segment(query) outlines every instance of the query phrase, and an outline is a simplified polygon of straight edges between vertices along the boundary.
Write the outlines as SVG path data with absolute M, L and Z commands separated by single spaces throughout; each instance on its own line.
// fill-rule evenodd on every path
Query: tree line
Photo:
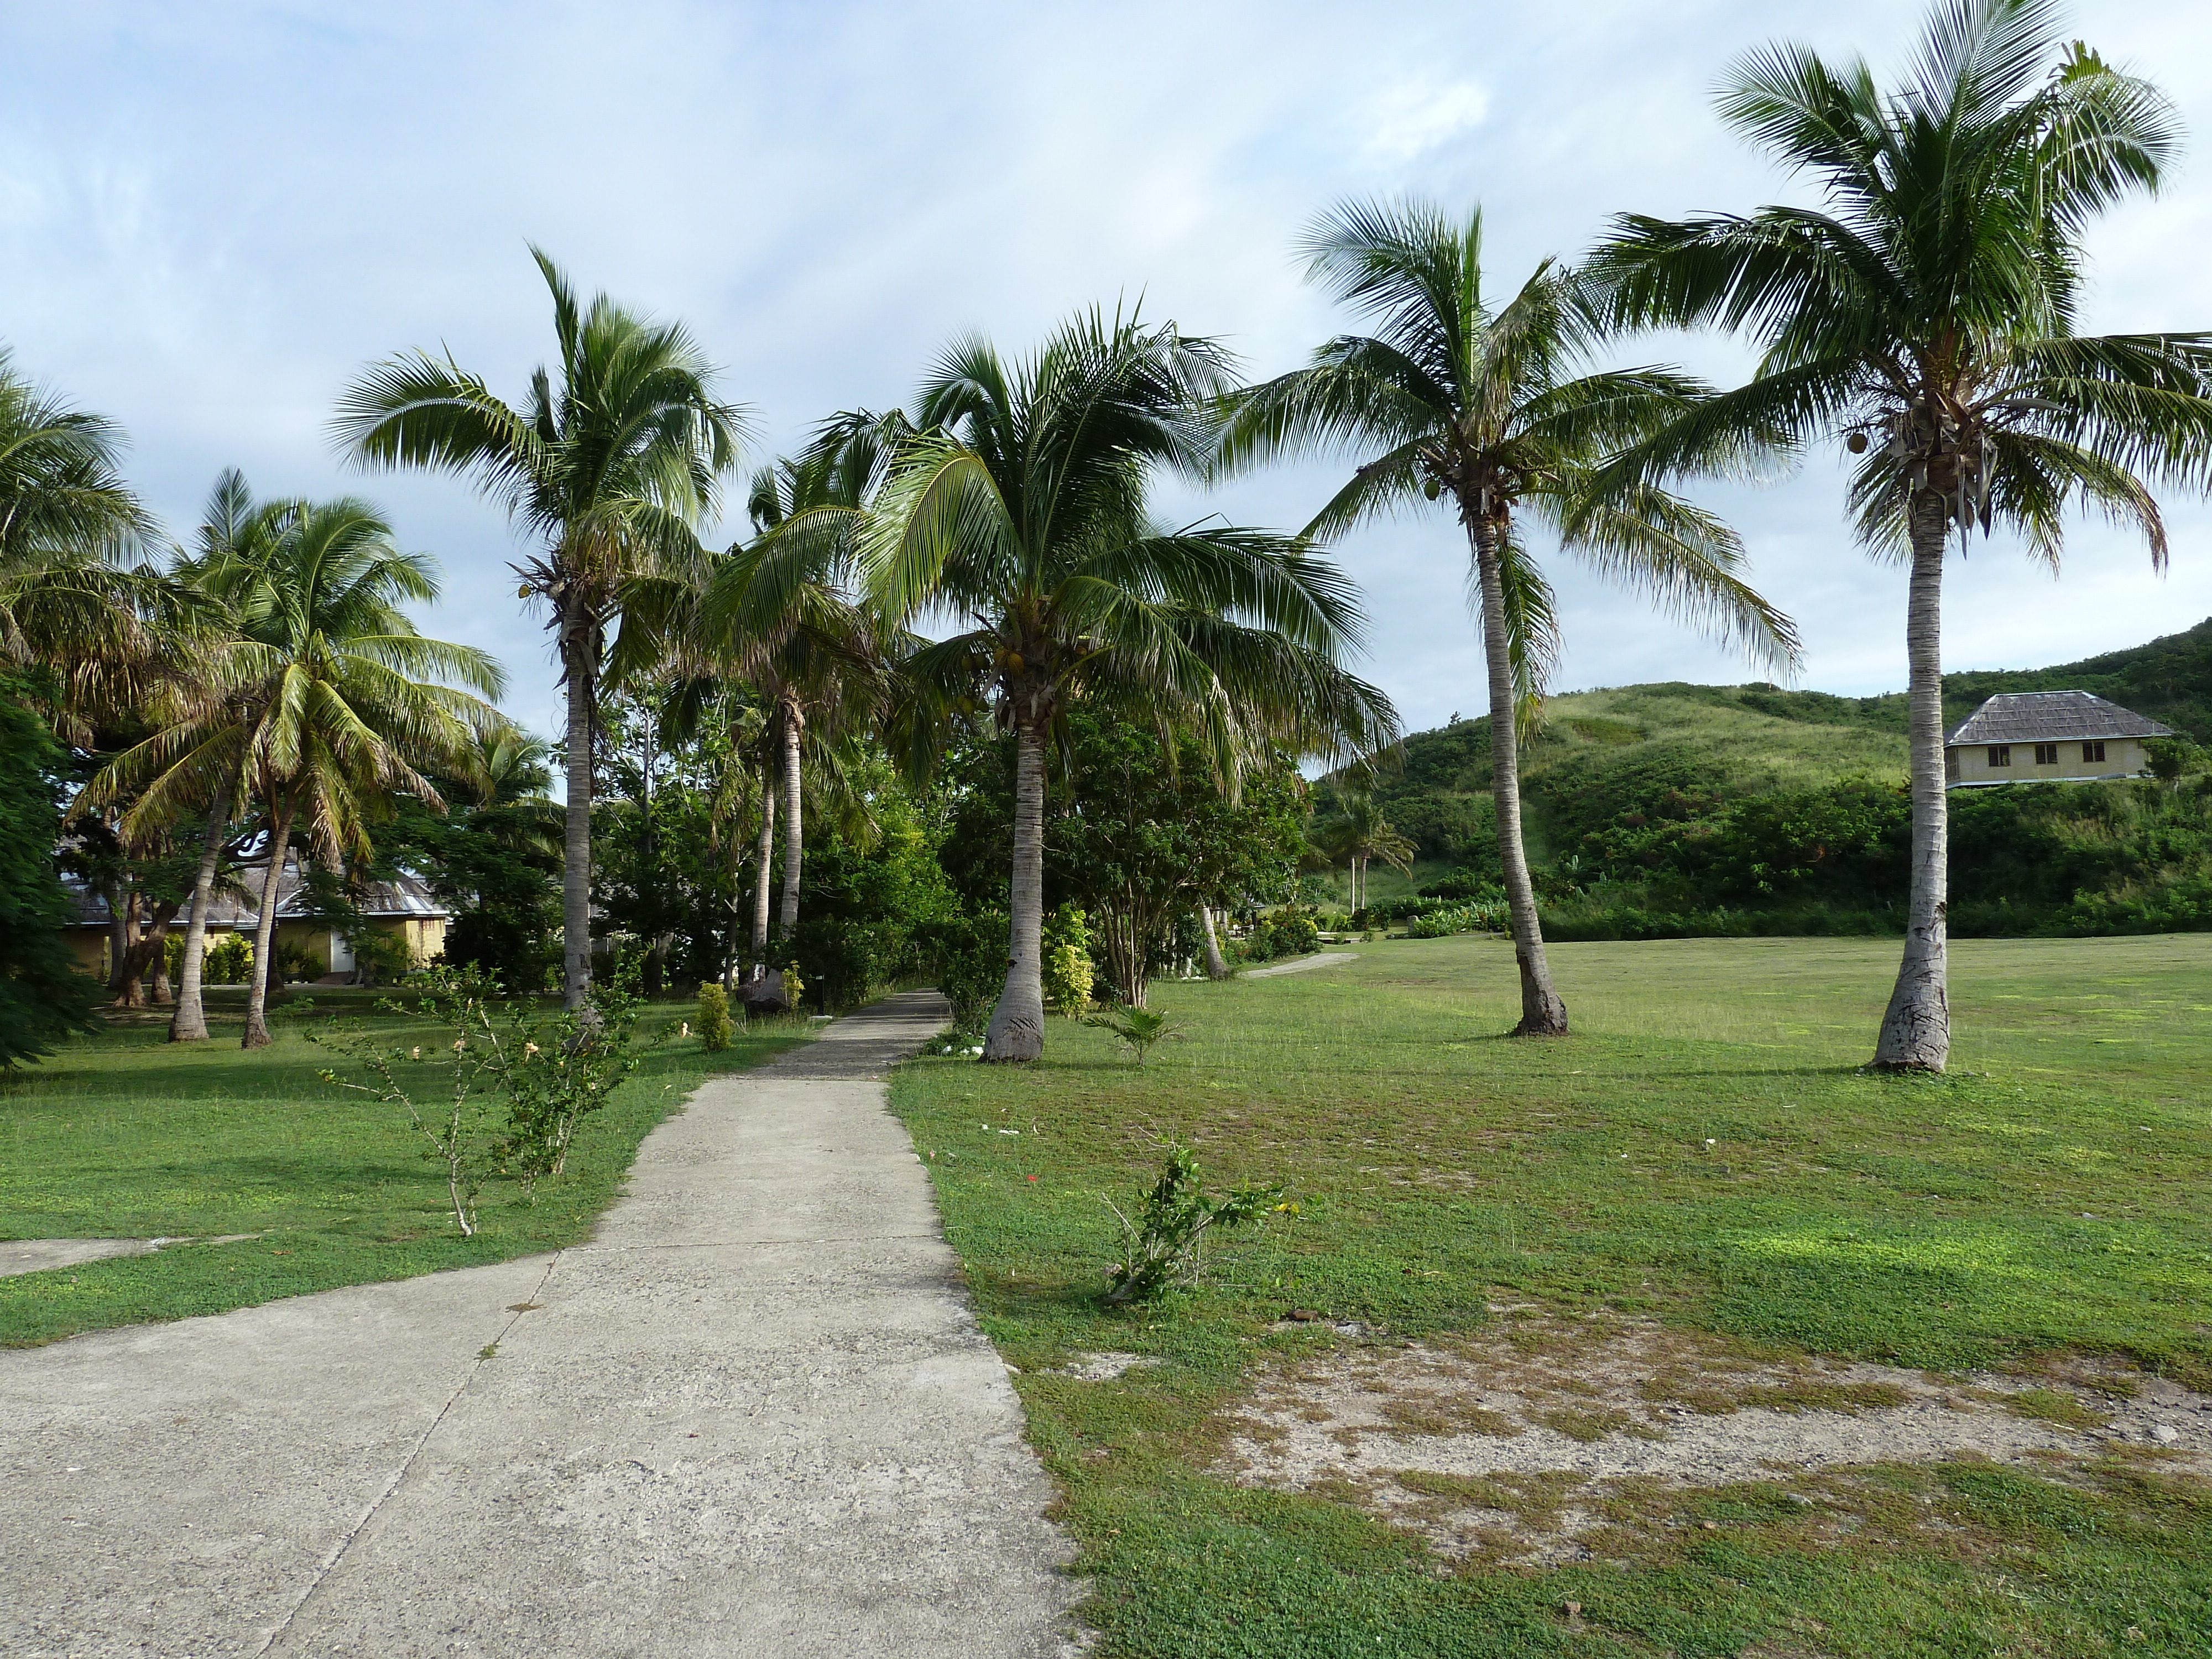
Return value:
M 2212 463 L 2212 342 L 2198 332 L 2076 333 L 2087 228 L 2127 194 L 2156 188 L 2179 149 L 2177 119 L 2154 86 L 2063 40 L 2047 0 L 1950 0 L 1933 11 L 1900 82 L 1783 44 L 1735 64 L 1718 99 L 1723 120 L 1814 188 L 1820 204 L 1667 220 L 1622 215 L 1589 252 L 1492 290 L 1480 216 L 1409 199 L 1346 203 L 1317 218 L 1303 246 L 1310 275 L 1368 327 L 1323 343 L 1304 368 L 1249 386 L 1218 341 L 1130 313 L 1081 313 L 1018 359 L 976 337 L 948 346 L 904 410 L 842 411 L 750 482 L 748 536 L 722 551 L 702 541 L 739 467 L 750 424 L 689 332 L 599 296 L 586 303 L 542 252 L 556 355 L 511 402 L 450 357 L 407 351 L 367 369 L 341 396 L 333 434 L 355 463 L 465 477 L 529 538 L 517 592 L 546 617 L 565 687 L 560 977 L 568 1006 L 591 998 L 595 788 L 612 751 L 610 699 L 642 697 L 659 720 L 725 757 L 710 838 L 753 905 L 746 942 L 720 969 L 752 975 L 799 925 L 808 789 L 867 813 L 870 765 L 923 789 L 964 743 L 999 732 L 1013 752 L 1004 854 L 1005 965 L 983 1056 L 1020 1061 L 1042 1051 L 1049 774 L 1122 731 L 1146 732 L 1171 775 L 1193 764 L 1224 802 L 1302 759 L 1380 762 L 1397 734 L 1388 698 L 1351 671 L 1364 623 L 1357 586 L 1326 549 L 1378 514 L 1438 509 L 1458 521 L 1486 661 L 1498 865 L 1522 986 L 1522 1034 L 1565 1032 L 1522 836 L 1516 741 L 1559 661 L 1559 616 L 1542 551 L 1556 549 L 1782 670 L 1799 656 L 1796 627 L 1749 585 L 1741 537 L 1683 492 L 1698 480 L 1774 474 L 1819 444 L 1852 458 L 1847 505 L 1856 540 L 1909 571 L 1911 813 L 1906 949 L 1874 1059 L 1883 1068 L 1942 1069 L 1948 1048 L 1940 605 L 1946 556 L 2001 522 L 2055 565 L 2068 513 L 2084 507 L 2140 532 L 2159 563 L 2167 550 L 2154 486 L 2203 490 Z M 5 368 L 0 646 L 57 736 L 128 735 L 77 801 L 137 846 L 198 826 L 200 872 L 254 848 L 270 896 L 292 836 L 342 866 L 404 802 L 430 812 L 504 740 L 495 664 L 417 634 L 398 609 L 434 593 L 434 576 L 364 503 L 255 502 L 238 479 L 219 485 L 197 550 L 146 558 L 155 533 L 118 478 L 112 428 L 40 394 Z M 1170 474 L 1209 483 L 1294 453 L 1350 456 L 1348 479 L 1299 532 L 1161 521 L 1151 501 Z M 1723 390 L 1668 365 L 1613 362 L 1624 341 L 1662 328 L 1720 328 L 1760 347 L 1752 378 Z M 1121 908 L 1156 935 L 1236 896 L 1194 882 Z M 1385 824 L 1346 825 L 1346 856 L 1397 858 Z M 201 946 L 187 935 L 176 1036 L 204 1035 L 183 1017 Z M 1118 978 L 1140 977 L 1153 947 L 1130 940 Z M 772 918 L 769 878 L 781 820 L 783 890 Z M 245 1040 L 266 1041 L 259 975 Z

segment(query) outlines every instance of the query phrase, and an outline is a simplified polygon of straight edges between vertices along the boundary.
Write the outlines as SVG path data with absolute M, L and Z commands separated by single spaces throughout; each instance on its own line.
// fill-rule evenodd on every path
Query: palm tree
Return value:
M 1365 866 L 1376 857 L 1409 875 L 1417 845 L 1388 822 L 1369 790 L 1353 787 L 1340 793 L 1337 814 L 1316 828 L 1315 843 L 1332 861 L 1345 860 L 1352 875 L 1351 906 L 1355 911 L 1364 907 Z
M 1480 210 L 1456 222 L 1426 203 L 1346 203 L 1320 217 L 1304 242 L 1310 276 L 1380 325 L 1374 337 L 1341 336 L 1320 347 L 1310 365 L 1241 392 L 1228 402 L 1218 463 L 1230 471 L 1279 453 L 1352 449 L 1371 454 L 1307 528 L 1308 536 L 1336 537 L 1371 518 L 1448 496 L 1467 538 L 1488 670 L 1492 775 L 1498 832 L 1522 991 L 1519 1034 L 1564 1034 L 1568 1014 L 1549 975 L 1522 834 L 1516 724 L 1540 696 L 1558 643 L 1552 590 L 1522 531 L 1522 514 L 1547 523 L 1565 551 L 1744 644 L 1756 655 L 1789 662 L 1796 652 L 1792 626 L 1741 580 L 1741 543 L 1721 520 L 1648 483 L 1601 498 L 1591 489 L 1597 466 L 1614 450 L 1645 436 L 1707 394 L 1704 385 L 1670 368 L 1579 372 L 1595 342 L 1571 276 L 1548 261 L 1495 310 L 1484 299 Z
M 153 532 L 151 524 L 118 475 L 121 432 L 104 417 L 75 410 L 40 390 L 16 370 L 11 351 L 0 345 L 0 663 L 40 664 L 60 681 L 59 714 L 71 738 L 85 735 L 78 715 L 95 705 L 125 710 L 143 698 L 143 669 L 159 648 L 143 611 L 154 587 L 148 570 L 125 568 L 123 560 Z
M 1641 445 L 1617 470 L 1626 478 L 1658 477 L 1759 440 L 1787 450 L 1834 438 L 1859 459 L 1848 493 L 1858 537 L 1876 556 L 1907 558 L 1913 847 L 1907 941 L 1873 1062 L 1881 1069 L 1942 1070 L 1948 1058 L 1946 817 L 1939 599 L 1949 534 L 2007 521 L 2037 559 L 2057 568 L 2066 509 L 2075 503 L 2140 530 L 2160 567 L 2167 540 L 2148 478 L 2202 489 L 2212 477 L 2212 337 L 2198 333 L 2080 337 L 2074 331 L 2087 223 L 2130 190 L 2155 188 L 2178 142 L 2174 115 L 2154 87 L 2112 70 L 2078 44 L 2063 58 L 2049 0 L 1949 0 L 1931 15 L 1906 84 L 1882 92 L 1863 61 L 1832 65 L 1802 46 L 1775 46 L 1739 61 L 1719 96 L 1723 118 L 1790 168 L 1817 179 L 1829 211 L 1789 206 L 1676 222 L 1626 216 L 1590 264 L 1613 321 L 1624 325 L 1717 325 L 1751 335 L 1765 349 L 1756 376 Z
M 769 733 L 782 781 L 786 848 L 778 933 L 788 939 L 797 925 L 803 857 L 804 752 L 810 734 L 823 753 L 834 736 L 867 720 L 884 702 L 884 639 L 876 623 L 846 592 L 853 532 L 876 469 L 860 445 L 835 442 L 756 473 L 747 501 L 757 538 L 722 562 L 705 596 L 701 623 L 720 655 L 759 690 L 770 712 Z M 755 951 L 763 948 L 767 880 L 763 865 L 755 927 Z
M 682 325 L 650 321 L 600 295 L 581 307 L 567 279 L 541 250 L 532 250 L 552 296 L 560 385 L 541 367 L 521 410 L 510 407 L 450 359 L 410 352 L 370 368 L 342 398 L 336 428 L 357 460 L 374 465 L 412 465 L 467 476 L 543 543 L 540 553 L 518 568 L 523 596 L 548 603 L 567 694 L 567 817 L 563 895 L 564 1004 L 580 1007 L 590 990 L 591 811 L 596 700 L 608 634 L 636 579 L 701 559 L 695 526 L 715 513 L 720 479 L 737 461 L 744 415 L 711 395 L 712 368 Z
M 131 817 L 149 823 L 234 788 L 257 799 L 264 813 L 264 870 L 244 1047 L 266 1045 L 265 1009 L 281 882 L 295 830 L 333 867 L 371 851 L 366 829 L 397 790 L 443 805 L 421 768 L 463 775 L 481 755 L 480 739 L 504 724 L 495 709 L 466 690 L 496 696 L 504 678 L 495 661 L 479 649 L 423 638 L 398 607 L 434 600 L 440 589 L 429 560 L 397 549 L 389 525 L 361 501 L 252 502 L 241 480 L 227 474 L 210 514 L 222 532 L 188 573 L 193 586 L 233 617 L 234 636 L 212 647 L 191 699 L 175 720 L 112 763 L 106 788 L 143 786 Z M 193 932 L 205 912 L 208 867 L 204 852 Z
M 1232 788 L 1244 757 L 1269 749 L 1370 750 L 1395 737 L 1388 701 L 1340 665 L 1361 625 L 1352 586 L 1304 540 L 1228 526 L 1163 529 L 1146 514 L 1146 485 L 1163 467 L 1195 473 L 1206 461 L 1211 421 L 1206 404 L 1227 383 L 1224 356 L 1213 343 L 1095 313 L 1065 325 L 1030 359 L 1010 368 L 980 338 L 952 346 L 925 384 L 914 425 L 872 501 L 856 546 L 873 603 L 897 623 L 926 617 L 971 625 L 918 648 L 902 665 L 917 703 L 949 714 L 981 692 L 1016 738 L 1017 757 L 1008 977 L 985 1036 L 987 1060 L 1030 1060 L 1041 1054 L 1043 1028 L 1040 961 L 1046 749 L 1056 718 L 1074 699 L 1188 725 L 1199 734 L 1220 778 Z

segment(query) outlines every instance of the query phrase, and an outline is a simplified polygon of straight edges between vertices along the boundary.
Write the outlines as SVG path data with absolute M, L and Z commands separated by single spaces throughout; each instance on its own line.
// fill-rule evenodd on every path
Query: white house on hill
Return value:
M 2083 781 L 2115 780 L 2148 775 L 2148 739 L 2172 735 L 2170 728 L 2084 690 L 2001 694 L 1992 696 L 1949 733 L 1946 744 L 1946 778 L 1948 786 L 1970 787 L 2035 781 Z

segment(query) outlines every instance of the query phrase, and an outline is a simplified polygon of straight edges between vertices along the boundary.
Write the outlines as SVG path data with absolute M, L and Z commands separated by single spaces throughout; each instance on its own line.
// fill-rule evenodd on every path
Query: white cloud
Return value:
M 512 392 L 546 349 L 545 305 L 524 243 L 544 242 L 585 285 L 688 320 L 782 447 L 832 409 L 901 399 L 948 336 L 979 326 L 1016 351 L 1076 306 L 1143 294 L 1147 313 L 1229 337 L 1261 374 L 1284 369 L 1346 321 L 1300 282 L 1291 247 L 1312 213 L 1349 192 L 1407 190 L 1486 208 L 1492 289 L 1518 283 L 1538 258 L 1584 247 L 1613 211 L 1751 206 L 1792 190 L 1717 127 L 1709 89 L 1728 58 L 1778 34 L 1894 63 L 1917 26 L 1919 0 L 1871 0 L 1855 9 L 1734 0 L 1487 11 L 1415 0 L 1373 28 L 1312 1 L 1092 9 L 634 0 L 622 7 L 405 1 L 362 10 L 272 0 L 183 7 L 85 3 L 0 12 L 0 331 L 29 371 L 130 428 L 134 477 L 173 525 L 189 526 L 217 469 L 235 463 L 265 492 L 369 493 L 447 568 L 450 596 L 434 626 L 507 656 L 519 715 L 550 726 L 556 696 L 540 631 L 514 601 L 507 526 L 453 482 L 349 474 L 331 455 L 324 425 L 334 395 L 364 361 L 406 345 L 441 345 Z M 2173 501 L 2174 573 L 2161 582 L 2117 532 L 2085 525 L 2057 588 L 1999 541 L 1976 550 L 1954 579 L 1946 629 L 1954 666 L 2056 660 L 2130 643 L 2212 613 L 2212 514 Z M 1834 472 L 1817 466 L 1774 489 L 1717 494 L 1753 549 L 1757 578 L 1804 626 L 1809 684 L 1864 692 L 1901 684 L 1903 581 L 1849 544 Z M 1481 705 L 1455 530 L 1440 514 L 1365 532 L 1341 550 L 1370 589 L 1373 673 L 1419 725 Z M 2130 204 L 2094 234 L 2089 327 L 2212 325 L 2212 187 L 2200 162 L 2158 203 Z M 1563 568 L 1569 684 L 1747 677 L 1750 669 L 1570 566 Z M 2159 0 L 2105 0 L 2081 32 L 2160 77 L 2199 133 L 2212 130 L 2212 23 Z M 1203 505 L 1250 522 L 1303 523 L 1344 471 L 1318 463 L 1246 481 Z M 1649 343 L 1638 360 L 1674 356 L 1721 378 L 1741 372 L 1740 349 L 1708 340 Z
M 1364 159 L 1370 163 L 1406 163 L 1429 154 L 1480 125 L 1488 113 L 1489 94 L 1483 86 L 1468 82 L 1439 84 L 1433 77 L 1421 76 L 1398 83 L 1374 100 L 1362 112 L 1355 133 Z

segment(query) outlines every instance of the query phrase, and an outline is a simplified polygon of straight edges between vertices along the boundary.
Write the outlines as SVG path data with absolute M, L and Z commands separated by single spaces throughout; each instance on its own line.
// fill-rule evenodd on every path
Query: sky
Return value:
M 1016 354 L 1079 307 L 1127 303 L 1231 345 L 1255 377 L 1285 371 L 1351 320 L 1303 282 L 1293 245 L 1316 212 L 1345 197 L 1412 193 L 1485 210 L 1492 287 L 1516 287 L 1539 259 L 1587 248 L 1615 211 L 1740 210 L 1806 195 L 1719 126 L 1711 90 L 1729 59 L 1777 37 L 1899 66 L 1922 15 L 1900 1 L 1503 5 L 698 3 L 106 4 L 0 7 L 0 333 L 23 373 L 127 429 L 131 479 L 174 534 L 188 538 L 216 472 L 237 465 L 262 495 L 366 494 L 444 568 L 446 599 L 422 617 L 426 631 L 490 648 L 509 665 L 511 713 L 550 732 L 558 708 L 554 665 L 507 565 L 530 550 L 461 481 L 349 471 L 328 436 L 335 398 L 365 363 L 410 346 L 447 351 L 513 398 L 550 348 L 550 308 L 527 245 L 543 245 L 580 286 L 688 324 L 719 367 L 722 393 L 754 411 L 757 460 L 790 450 L 830 411 L 902 403 L 946 342 L 975 331 Z M 2140 642 L 2212 615 L 2212 509 L 2171 500 L 2172 570 L 2155 576 L 2141 542 L 2084 520 L 2056 583 L 1999 534 L 1951 568 L 1944 614 L 1948 669 L 2042 665 Z M 2113 212 L 2093 231 L 2085 331 L 2212 328 L 2212 9 L 2179 0 L 2105 0 L 2072 13 L 2075 33 L 2165 88 L 2197 140 L 2161 196 Z M 1798 621 L 1807 649 L 1797 684 L 1858 696 L 1903 686 L 1905 580 L 1850 543 L 1832 456 L 1767 487 L 1701 490 L 1745 536 L 1753 582 Z M 1436 512 L 1364 530 L 1336 550 L 1364 586 L 1370 621 L 1364 668 L 1417 730 L 1486 705 L 1456 526 Z M 1768 674 L 1563 559 L 1564 689 L 1668 678 L 1735 684 Z M 1171 513 L 1295 528 L 1342 482 L 1349 459 L 1276 468 L 1206 496 L 1171 489 Z M 1630 341 L 1615 362 L 1676 362 L 1728 381 L 1750 360 L 1726 339 Z

